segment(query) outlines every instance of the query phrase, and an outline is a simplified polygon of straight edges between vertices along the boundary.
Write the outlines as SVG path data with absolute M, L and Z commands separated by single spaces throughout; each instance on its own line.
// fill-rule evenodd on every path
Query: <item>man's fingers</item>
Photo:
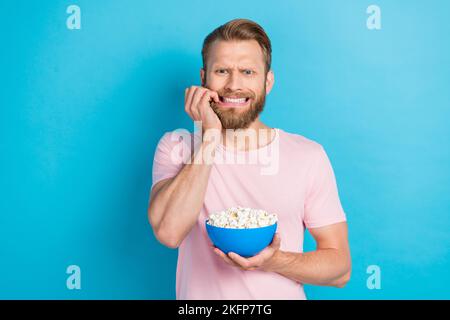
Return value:
M 219 255 L 221 258 L 225 260 L 225 262 L 233 266 L 235 266 L 245 270 L 249 270 L 249 271 L 257 269 L 259 265 L 257 264 L 255 260 L 251 261 L 251 258 L 247 259 L 236 254 L 230 251 L 227 255 L 219 249 L 215 247 L 214 248 L 215 253 Z
M 201 117 L 206 117 L 208 114 L 208 110 L 205 110 L 205 107 L 209 107 L 211 99 L 217 103 L 220 102 L 219 96 L 217 92 L 204 87 L 196 86 L 192 86 L 185 89 L 185 110 L 188 114 L 194 121 L 206 120 Z
M 210 104 L 209 104 L 211 97 L 211 91 L 206 91 L 203 95 L 200 101 L 199 102 L 199 112 L 201 116 L 206 112 L 208 111 L 204 109 L 205 107 L 208 108 L 210 107 Z
M 248 258 L 247 260 L 250 266 L 260 266 L 262 263 L 264 259 L 260 252 L 259 254 L 256 255 Z
M 235 253 L 231 252 L 228 255 L 232 260 L 240 266 L 246 268 L 248 268 L 253 267 L 250 262 L 245 258 Z
M 188 106 L 189 107 L 192 101 L 192 97 L 195 90 L 195 88 L 196 87 L 192 86 L 187 89 L 186 102 L 186 106 Z
M 193 115 L 191 111 L 191 106 L 193 94 L 195 90 L 196 89 L 192 86 L 187 89 L 186 100 L 185 106 L 185 110 L 193 119 Z
M 188 113 L 192 114 L 193 118 L 193 120 L 197 121 L 201 120 L 200 117 L 199 110 L 198 112 L 197 106 L 199 99 L 200 99 L 203 92 L 203 89 L 199 87 L 192 86 L 190 90 L 190 96 L 187 103 Z
M 198 105 L 201 99 L 205 92 L 202 88 L 198 88 L 198 86 L 195 90 L 195 91 L 193 94 L 192 101 L 190 105 L 190 110 L 192 114 L 193 114 L 196 121 L 201 121 L 201 113 L 198 107 Z
M 223 252 L 221 250 L 217 248 L 214 249 L 214 250 L 216 254 L 217 254 L 222 258 L 228 263 L 234 265 L 235 263 Z
M 197 87 L 193 96 L 191 104 L 191 110 L 194 109 L 198 109 L 198 107 L 197 107 L 201 99 L 202 98 L 206 91 L 206 89 L 199 87 Z
M 238 265 L 232 260 L 223 252 L 219 249 L 218 248 L 214 248 L 214 252 L 217 254 L 229 264 L 233 266 L 240 266 Z
M 219 96 L 217 92 L 212 90 L 209 90 L 210 95 L 216 103 L 220 102 L 220 100 Z

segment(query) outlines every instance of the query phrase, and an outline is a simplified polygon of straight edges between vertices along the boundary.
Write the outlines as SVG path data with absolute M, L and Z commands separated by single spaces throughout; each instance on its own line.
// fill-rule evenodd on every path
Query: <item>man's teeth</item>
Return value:
M 238 98 L 240 99 L 228 98 L 224 97 L 224 102 L 229 103 L 235 103 L 239 104 L 244 103 L 246 102 L 246 98 Z

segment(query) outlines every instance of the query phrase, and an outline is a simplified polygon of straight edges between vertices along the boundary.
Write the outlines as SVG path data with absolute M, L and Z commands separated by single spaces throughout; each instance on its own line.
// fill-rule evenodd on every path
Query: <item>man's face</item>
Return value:
M 211 104 L 212 108 L 218 116 L 224 129 L 245 129 L 255 120 L 262 111 L 265 103 L 265 98 L 272 86 L 272 82 L 268 82 L 265 72 L 264 56 L 262 50 L 257 41 L 253 40 L 247 41 L 217 41 L 213 43 L 210 49 L 210 54 L 207 62 L 206 71 L 201 69 L 202 85 L 205 87 L 217 92 L 220 98 L 220 102 Z

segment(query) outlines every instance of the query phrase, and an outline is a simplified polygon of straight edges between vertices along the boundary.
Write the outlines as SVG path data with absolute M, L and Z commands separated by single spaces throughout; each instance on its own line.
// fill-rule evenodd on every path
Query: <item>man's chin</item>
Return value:
M 222 127 L 225 129 L 237 130 L 242 129 L 247 129 L 256 118 L 254 119 L 248 119 L 245 121 L 239 118 L 234 118 L 230 119 L 230 118 L 223 118 L 221 119 Z
M 251 98 L 251 102 L 246 106 L 233 108 L 221 106 L 220 104 L 215 104 L 213 109 L 218 116 L 222 124 L 223 129 L 232 129 L 230 130 L 247 129 L 251 125 L 262 111 L 264 105 L 257 104 L 256 106 Z

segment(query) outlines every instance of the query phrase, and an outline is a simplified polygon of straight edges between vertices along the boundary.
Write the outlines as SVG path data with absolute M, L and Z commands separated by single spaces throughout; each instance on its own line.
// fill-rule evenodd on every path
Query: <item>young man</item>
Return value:
M 341 206 L 333 170 L 323 147 L 318 143 L 299 135 L 265 125 L 259 118 L 265 103 L 265 97 L 273 87 L 274 75 L 271 69 L 271 43 L 264 30 L 257 24 L 247 19 L 235 19 L 219 27 L 206 37 L 202 49 L 203 67 L 200 72 L 202 86 L 193 86 L 185 90 L 185 110 L 201 129 L 187 137 L 169 131 L 159 140 L 153 164 L 153 182 L 148 210 L 149 220 L 157 239 L 166 246 L 179 249 L 176 279 L 176 299 L 306 299 L 302 283 L 329 286 L 343 287 L 350 278 L 351 262 L 347 234 L 346 216 Z M 278 229 L 272 243 L 256 256 L 245 258 L 233 253 L 227 255 L 213 246 L 206 232 L 205 221 L 211 213 L 238 206 L 254 208 L 278 214 Z M 318 245 L 315 251 L 303 253 L 303 238 L 306 226 Z M 191 140 L 195 143 L 192 151 Z

